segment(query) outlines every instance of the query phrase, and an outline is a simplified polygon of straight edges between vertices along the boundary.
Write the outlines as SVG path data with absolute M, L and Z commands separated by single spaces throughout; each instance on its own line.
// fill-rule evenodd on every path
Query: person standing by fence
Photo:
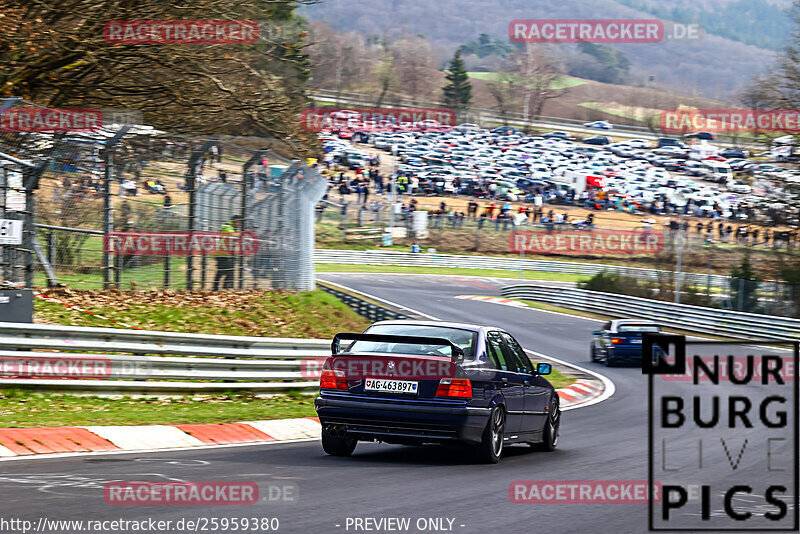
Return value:
M 230 250 L 231 246 L 230 240 L 230 236 L 221 236 L 220 239 L 225 239 L 229 241 L 226 245 L 225 250 L 220 250 L 215 258 L 216 262 L 216 271 L 213 286 L 213 291 L 219 291 L 221 281 L 223 289 L 233 289 L 234 285 L 233 277 L 234 273 L 234 258 L 231 254 Z M 220 231 L 224 234 L 232 234 L 238 230 L 241 225 L 241 218 L 237 216 L 230 221 L 223 224 Z

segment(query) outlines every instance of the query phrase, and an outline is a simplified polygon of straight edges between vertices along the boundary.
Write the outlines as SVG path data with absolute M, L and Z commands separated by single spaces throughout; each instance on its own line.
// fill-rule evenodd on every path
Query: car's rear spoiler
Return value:
M 379 334 L 349 333 L 337 333 L 334 337 L 331 346 L 331 351 L 333 355 L 339 354 L 340 346 L 342 339 L 348 340 L 393 343 L 440 345 L 451 348 L 451 359 L 454 361 L 462 360 L 464 356 L 464 351 L 449 340 L 445 338 Z

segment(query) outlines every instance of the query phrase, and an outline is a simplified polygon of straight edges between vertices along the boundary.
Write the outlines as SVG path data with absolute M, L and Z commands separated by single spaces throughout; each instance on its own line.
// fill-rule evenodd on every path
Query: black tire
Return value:
M 357 439 L 345 437 L 343 438 L 335 435 L 329 431 L 323 430 L 322 433 L 322 443 L 323 449 L 328 455 L 335 456 L 350 456 L 356 447 Z
M 559 437 L 560 421 L 560 409 L 558 399 L 554 398 L 551 404 L 551 408 L 550 413 L 545 423 L 543 431 L 543 441 L 533 445 L 534 449 L 543 452 L 552 452 L 557 446 Z
M 504 443 L 505 412 L 501 406 L 496 406 L 492 411 L 483 434 L 481 443 L 475 447 L 475 451 L 476 459 L 482 463 L 497 464 L 502 454 Z
M 590 347 L 590 358 L 591 362 L 596 363 L 597 363 L 598 360 L 596 354 L 596 348 L 593 343 Z

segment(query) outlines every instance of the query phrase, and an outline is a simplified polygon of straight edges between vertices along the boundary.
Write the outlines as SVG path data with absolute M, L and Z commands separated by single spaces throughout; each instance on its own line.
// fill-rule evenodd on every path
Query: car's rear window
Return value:
M 477 332 L 461 329 L 435 326 L 417 325 L 387 325 L 371 326 L 365 333 L 376 334 L 415 336 L 441 338 L 449 340 L 455 345 L 463 350 L 465 359 L 471 359 L 474 355 L 474 348 L 477 342 Z M 426 354 L 435 350 L 449 355 L 450 350 L 441 346 L 421 347 L 398 343 L 385 343 L 377 342 L 357 341 L 348 348 L 348 352 L 381 352 L 415 354 Z
M 625 325 L 621 325 L 617 328 L 619 333 L 646 333 L 644 332 L 655 333 L 660 332 L 660 328 L 658 325 L 646 324 L 627 324 Z

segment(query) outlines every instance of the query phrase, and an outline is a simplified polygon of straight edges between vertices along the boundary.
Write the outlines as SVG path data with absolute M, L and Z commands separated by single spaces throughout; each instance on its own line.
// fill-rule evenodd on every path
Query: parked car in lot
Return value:
M 607 145 L 611 143 L 611 140 L 606 136 L 595 136 L 593 137 L 587 138 L 583 140 L 583 143 L 593 145 Z
M 458 125 L 453 129 L 462 133 L 469 132 L 477 132 L 481 130 L 480 126 L 476 124 L 472 123 L 463 123 Z
M 656 154 L 666 156 L 670 158 L 688 159 L 689 155 L 688 150 L 679 147 L 673 146 L 666 146 L 668 147 L 655 148 L 652 152 Z
M 663 137 L 657 138 L 656 148 L 672 147 L 676 147 L 682 149 L 686 149 L 687 147 L 684 143 L 679 140 L 671 138 Z
M 366 166 L 366 155 L 363 153 L 352 152 L 348 152 L 343 159 L 343 163 L 350 169 L 365 168 Z
M 688 139 L 696 139 L 709 141 L 715 139 L 715 137 L 712 133 L 708 132 L 696 132 L 694 133 L 690 133 L 683 136 Z
M 350 456 L 359 440 L 402 444 L 450 443 L 467 445 L 481 462 L 497 463 L 506 444 L 527 443 L 549 452 L 557 446 L 560 422 L 559 396 L 544 376 L 550 373 L 549 363 L 534 365 L 520 345 L 508 332 L 496 327 L 456 323 L 405 320 L 376 322 L 362 334 L 337 334 L 332 344 L 332 355 L 324 363 L 320 383 L 320 394 L 315 403 L 322 428 L 322 445 L 325 452 L 335 456 Z
M 552 131 L 541 136 L 545 139 L 552 139 L 571 140 L 576 139 L 572 136 L 570 136 L 567 132 L 561 131 Z
M 719 155 L 725 158 L 746 158 L 749 156 L 749 152 L 743 149 L 739 148 L 725 148 L 720 151 Z
M 507 136 L 516 135 L 518 132 L 516 128 L 509 126 L 501 126 L 490 131 L 490 133 L 497 135 L 503 136 Z
M 601 329 L 593 332 L 593 337 L 590 347 L 590 358 L 592 362 L 601 362 L 608 366 L 625 363 L 641 364 L 642 358 L 642 339 L 644 333 L 660 333 L 660 326 L 650 321 L 633 319 L 619 319 L 606 322 Z
M 732 171 L 730 167 L 727 163 L 714 160 L 710 158 L 700 163 L 705 171 L 704 177 L 708 180 L 720 183 L 725 183 L 733 179 Z
M 645 149 L 649 148 L 653 145 L 650 141 L 643 139 L 632 139 L 624 142 L 630 147 L 637 149 Z
M 590 128 L 605 129 L 612 129 L 613 125 L 606 121 L 592 121 L 594 122 L 584 123 L 584 127 Z
M 686 164 L 686 160 L 676 159 L 670 159 L 665 161 L 663 166 L 666 170 L 675 172 L 679 172 L 685 169 Z
M 776 165 L 770 164 L 755 164 L 753 167 L 754 172 L 763 173 L 767 173 L 778 172 L 784 169 Z
M 748 160 L 744 159 L 733 159 L 727 161 L 731 168 L 734 174 L 745 175 L 751 176 L 753 174 L 753 170 L 754 164 Z
M 741 181 L 735 180 L 731 180 L 726 183 L 726 188 L 730 191 L 735 193 L 744 194 L 748 194 L 752 192 L 752 187 L 746 183 Z

